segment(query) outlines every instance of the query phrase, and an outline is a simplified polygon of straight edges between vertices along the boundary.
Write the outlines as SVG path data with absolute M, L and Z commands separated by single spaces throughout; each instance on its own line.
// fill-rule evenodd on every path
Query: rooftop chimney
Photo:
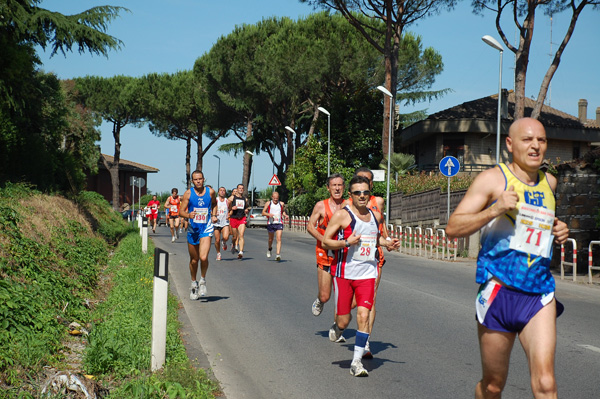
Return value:
M 578 118 L 581 123 L 586 123 L 587 121 L 587 109 L 588 101 L 585 99 L 580 99 L 578 102 Z
M 599 128 L 600 126 L 600 107 L 597 107 L 596 112 L 596 122 L 598 126 Z

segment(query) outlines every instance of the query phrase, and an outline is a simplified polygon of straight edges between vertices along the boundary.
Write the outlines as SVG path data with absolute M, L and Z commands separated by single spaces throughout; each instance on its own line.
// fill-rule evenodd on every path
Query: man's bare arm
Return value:
M 188 211 L 187 213 L 190 195 L 190 190 L 186 191 L 181 201 L 179 212 L 179 216 L 183 217 L 184 218 L 188 218 L 190 217 Z
M 324 237 L 317 231 L 316 226 L 320 220 L 325 211 L 324 205 L 325 207 L 324 201 L 319 201 L 314 207 L 311 215 L 308 222 L 307 228 L 307 232 L 317 240 L 322 241 Z
M 501 172 L 498 168 L 493 168 L 481 173 L 474 181 L 465 196 L 451 216 L 446 229 L 446 233 L 450 239 L 469 236 L 485 226 L 488 222 L 510 210 L 515 209 L 518 201 L 518 195 L 509 187 L 506 191 L 504 190 L 505 180 Z M 492 206 L 487 206 L 495 200 L 497 202 Z
M 351 222 L 349 213 L 343 210 L 337 210 L 334 214 L 328 224 L 322 242 L 322 246 L 324 249 L 333 250 L 345 248 L 345 241 L 347 241 L 350 245 L 354 245 L 360 241 L 360 235 L 355 235 L 354 232 L 344 241 L 338 240 L 332 237 L 341 229 L 348 226 Z

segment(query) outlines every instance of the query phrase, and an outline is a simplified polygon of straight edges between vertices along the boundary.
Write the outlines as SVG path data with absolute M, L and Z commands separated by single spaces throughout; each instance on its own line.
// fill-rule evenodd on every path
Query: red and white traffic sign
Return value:
M 270 185 L 281 186 L 281 183 L 276 174 L 275 173 L 271 179 L 268 184 Z

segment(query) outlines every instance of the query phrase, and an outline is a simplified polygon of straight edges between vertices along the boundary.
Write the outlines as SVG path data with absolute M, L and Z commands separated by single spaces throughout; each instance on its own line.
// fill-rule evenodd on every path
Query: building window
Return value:
M 573 143 L 572 159 L 579 159 L 581 155 L 580 154 L 580 147 L 579 143 Z
M 464 139 L 444 139 L 443 144 L 443 148 L 444 156 L 452 156 L 458 159 L 461 164 L 464 164 L 463 159 L 464 161 Z

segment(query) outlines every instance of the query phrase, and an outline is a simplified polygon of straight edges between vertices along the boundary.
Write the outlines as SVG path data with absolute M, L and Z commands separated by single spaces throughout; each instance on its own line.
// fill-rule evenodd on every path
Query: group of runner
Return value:
M 540 170 L 548 145 L 544 126 L 536 119 L 525 118 L 515 121 L 510 127 L 506 145 L 513 158 L 511 163 L 502 163 L 479 174 L 450 218 L 446 230 L 449 237 L 467 237 L 481 229 L 481 248 L 477 263 L 476 281 L 481 284 L 475 306 L 482 366 L 482 377 L 475 389 L 475 398 L 499 398 L 506 383 L 512 346 L 518 335 L 529 362 L 532 390 L 535 398 L 557 398 L 557 391 L 554 367 L 556 344 L 556 319 L 565 308 L 555 298 L 555 284 L 549 268 L 552 255 L 552 242 L 563 244 L 568 237 L 569 231 L 565 223 L 555 217 L 555 200 L 556 178 Z M 384 262 L 382 247 L 392 250 L 399 247 L 399 241 L 389 237 L 381 215 L 384 205 L 382 198 L 372 196 L 373 174 L 367 169 L 358 169 L 348 184 L 349 200 L 343 200 L 345 185 L 343 176 L 335 174 L 328 177 L 327 186 L 330 197 L 316 204 L 309 220 L 308 231 L 317 241 L 316 248 L 318 295 L 312 305 L 312 315 L 320 315 L 334 288 L 335 296 L 334 323 L 329 331 L 329 339 L 334 342 L 345 342 L 343 334 L 351 319 L 350 309 L 356 308 L 357 329 L 350 373 L 355 376 L 368 376 L 361 359 L 373 357 L 368 344 L 375 318 L 375 301 Z
M 554 217 L 556 178 L 540 170 L 547 148 L 546 132 L 542 124 L 535 119 L 523 118 L 514 122 L 510 127 L 506 145 L 513 158 L 511 163 L 497 165 L 477 177 L 448 221 L 446 232 L 450 238 L 468 236 L 481 229 L 481 248 L 477 263 L 476 281 L 481 284 L 475 306 L 482 367 L 482 377 L 475 389 L 475 398 L 499 398 L 507 380 L 510 354 L 517 335 L 529 361 L 532 390 L 535 398 L 557 398 L 557 391 L 554 367 L 556 344 L 556 318 L 563 312 L 563 306 L 554 298 L 555 284 L 549 269 L 553 243 L 562 244 L 568 237 L 569 231 L 565 223 Z M 369 343 L 375 319 L 376 295 L 385 261 L 382 246 L 392 251 L 400 246 L 399 239 L 389 237 L 382 215 L 385 204 L 382 198 L 372 195 L 373 174 L 369 169 L 359 168 L 348 184 L 349 199 L 343 199 L 346 188 L 344 177 L 339 174 L 330 175 L 327 180 L 328 198 L 315 204 L 306 230 L 317 240 L 316 251 L 318 294 L 312 305 L 312 314 L 319 317 L 334 291 L 335 305 L 334 322 L 329 331 L 329 339 L 334 342 L 345 342 L 343 334 L 351 320 L 351 310 L 356 308 L 357 329 L 350 373 L 355 376 L 369 376 L 361 360 L 373 357 Z M 190 220 L 188 239 L 192 285 L 190 299 L 206 294 L 206 274 L 211 237 L 216 236 L 217 259 L 221 259 L 220 248 L 226 249 L 229 232 L 224 214 L 228 214 L 238 258 L 243 258 L 245 219 L 249 207 L 240 184 L 227 200 L 224 188 L 219 188 L 218 199 L 212 188 L 203 185 L 204 177 L 200 170 L 192 173 L 193 187 L 185 192 L 178 214 Z M 261 212 L 270 219 L 267 257 L 271 256 L 273 239 L 277 238 L 276 255 L 280 260 L 282 219 L 286 214 L 278 193 L 274 193 Z M 198 262 L 201 270 L 201 280 L 196 281 Z
M 245 234 L 246 225 L 250 204 L 246 197 L 243 184 L 238 184 L 228 198 L 225 187 L 219 187 L 217 194 L 212 187 L 204 185 L 204 175 L 202 171 L 197 170 L 192 173 L 192 187 L 186 191 L 181 199 L 175 193 L 167 200 L 167 204 L 172 205 L 170 214 L 173 219 L 181 217 L 185 221 L 190 220 L 187 229 L 187 240 L 190 259 L 189 265 L 191 278 L 190 299 L 195 300 L 207 295 L 206 282 L 206 275 L 209 264 L 208 256 L 213 235 L 217 261 L 222 261 L 222 251 L 227 251 L 229 238 L 231 236 L 231 251 L 240 261 L 244 258 Z M 276 260 L 280 261 L 281 241 L 283 225 L 283 218 L 287 216 L 283 202 L 279 202 L 279 193 L 274 192 L 270 201 L 265 204 L 262 214 L 268 217 L 267 229 L 268 233 L 268 243 L 267 258 L 271 257 L 273 238 L 277 236 L 277 245 Z M 176 236 L 172 229 L 172 241 L 176 240 Z M 200 279 L 198 279 L 198 267 L 200 267 Z M 175 203 L 179 209 L 175 213 Z
M 345 180 L 341 174 L 333 174 L 327 178 L 327 187 L 330 197 L 316 204 L 309 219 L 307 230 L 317 241 L 316 248 L 318 295 L 312 306 L 312 314 L 319 317 L 325 304 L 330 299 L 333 285 L 335 293 L 335 305 L 334 322 L 329 331 L 329 339 L 333 342 L 346 342 L 342 334 L 351 321 L 351 310 L 356 307 L 357 325 L 353 360 L 351 364 L 350 373 L 355 376 L 369 376 L 362 363 L 362 358 L 372 358 L 369 341 L 375 318 L 375 307 L 376 295 L 385 261 L 381 248 L 385 247 L 389 250 L 397 249 L 400 244 L 399 240 L 389 236 L 382 215 L 384 204 L 383 198 L 372 195 L 373 183 L 373 172 L 367 168 L 358 168 L 349 183 L 349 200 L 344 200 Z

